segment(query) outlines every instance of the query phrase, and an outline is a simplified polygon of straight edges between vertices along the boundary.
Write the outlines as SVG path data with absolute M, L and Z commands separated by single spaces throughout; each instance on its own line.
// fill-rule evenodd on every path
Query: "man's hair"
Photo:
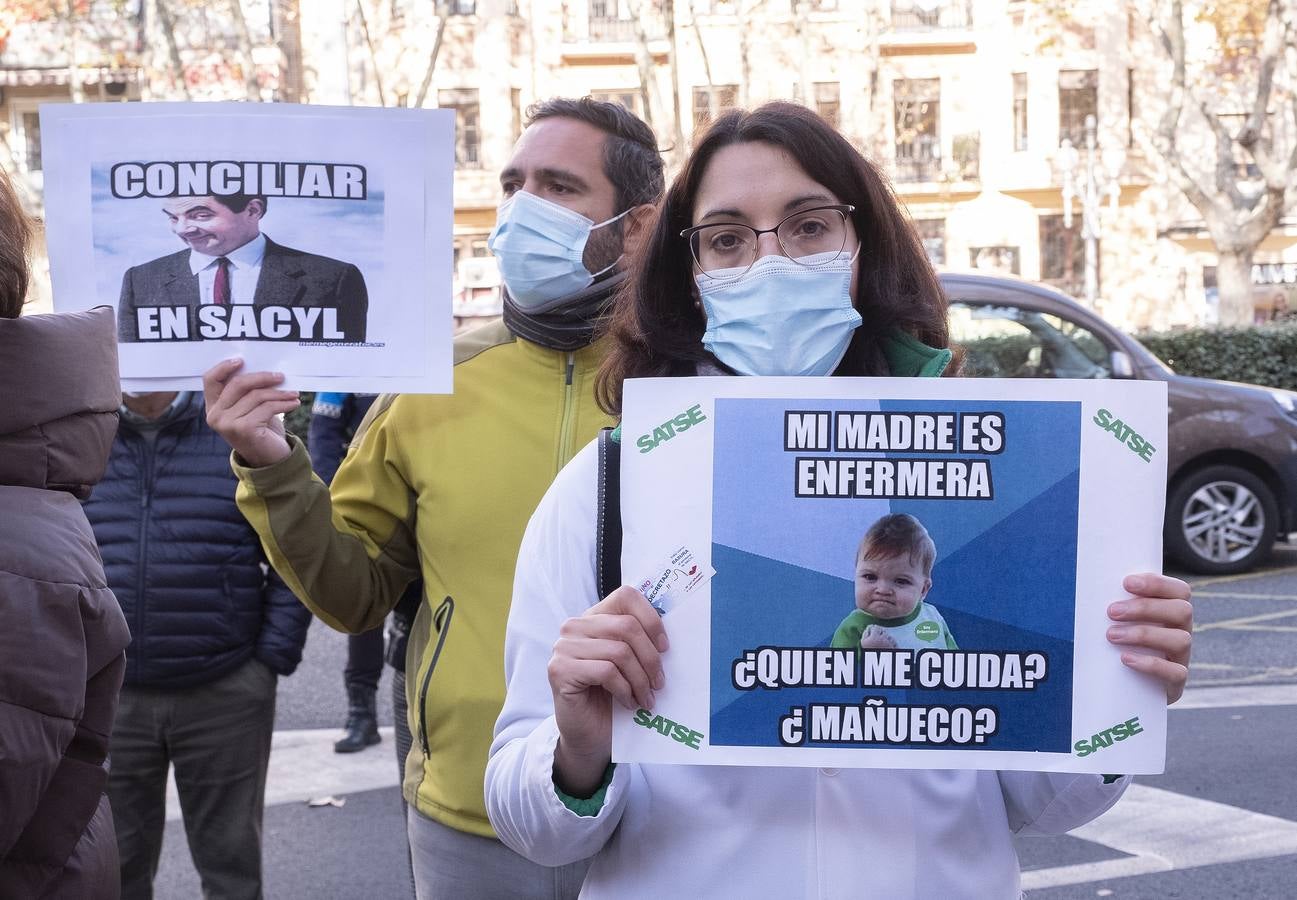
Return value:
M 904 554 L 912 561 L 920 564 L 926 577 L 930 576 L 936 553 L 935 544 L 922 524 L 915 518 L 907 514 L 888 514 L 876 521 L 865 534 L 858 549 L 856 560 L 892 558 Z
M 596 100 L 587 96 L 578 99 L 554 98 L 532 104 L 527 111 L 527 126 L 545 119 L 559 117 L 582 121 L 605 132 L 603 171 L 615 189 L 615 214 L 639 205 L 656 203 L 662 196 L 665 186 L 663 161 L 654 134 L 646 123 L 620 104 Z
M 262 195 L 251 195 L 239 193 L 220 195 L 212 195 L 214 199 L 234 213 L 242 213 L 252 200 L 258 200 L 262 202 L 263 216 L 268 208 L 268 198 Z
M 0 168 L 0 318 L 18 318 L 24 302 L 29 282 L 28 262 L 32 235 L 32 225 L 6 173 Z

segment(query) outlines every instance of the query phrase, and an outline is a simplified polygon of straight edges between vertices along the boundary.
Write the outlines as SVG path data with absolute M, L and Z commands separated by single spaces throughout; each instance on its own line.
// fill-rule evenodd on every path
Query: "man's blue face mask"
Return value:
M 763 256 L 748 269 L 727 278 L 725 270 L 695 276 L 707 321 L 702 344 L 719 360 L 739 374 L 799 376 L 831 374 L 841 362 L 853 334 L 863 320 L 852 304 L 850 288 L 854 258 L 837 253 L 825 253 L 795 261 L 777 254 Z
M 513 301 L 525 310 L 536 310 L 545 304 L 577 293 L 588 287 L 596 277 L 612 269 L 616 261 L 598 272 L 590 273 L 583 264 L 583 255 L 590 233 L 622 218 L 629 210 L 598 224 L 574 211 L 525 191 L 518 191 L 499 206 L 496 225 L 488 239 L 488 246 L 497 259 L 504 282 Z

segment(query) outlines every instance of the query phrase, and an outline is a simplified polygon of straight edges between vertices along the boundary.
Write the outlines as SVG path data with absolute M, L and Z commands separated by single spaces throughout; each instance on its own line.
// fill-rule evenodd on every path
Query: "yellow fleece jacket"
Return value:
M 503 645 L 517 552 L 528 518 L 560 468 L 610 421 L 593 402 L 593 384 L 602 352 L 598 344 L 565 354 L 515 337 L 499 323 L 456 339 L 453 395 L 388 395 L 375 402 L 329 488 L 313 475 L 305 448 L 294 437 L 291 456 L 273 465 L 252 470 L 234 456 L 239 507 L 258 532 L 273 566 L 314 614 L 338 630 L 355 633 L 379 626 L 412 580 L 422 575 L 425 595 L 407 649 L 407 694 L 413 749 L 406 762 L 403 792 L 408 802 L 430 817 L 463 832 L 494 837 L 484 807 L 483 778 L 493 726 L 504 698 Z

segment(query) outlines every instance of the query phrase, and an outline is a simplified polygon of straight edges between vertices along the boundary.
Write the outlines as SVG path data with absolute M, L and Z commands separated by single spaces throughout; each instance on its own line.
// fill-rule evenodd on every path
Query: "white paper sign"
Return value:
M 288 387 L 345 391 L 448 392 L 451 388 L 451 301 L 453 113 L 446 111 L 227 103 L 49 104 L 41 108 L 49 255 L 56 310 L 74 310 L 109 304 L 117 310 L 122 383 L 127 389 L 198 388 L 202 372 L 222 359 L 239 355 L 249 371 L 282 371 Z
M 1167 393 L 1162 382 L 710 377 L 632 380 L 626 384 L 622 433 L 623 574 L 632 585 L 652 576 L 677 548 L 689 548 L 691 566 L 716 574 L 673 603 L 664 619 L 671 645 L 664 659 L 666 683 L 652 711 L 621 712 L 614 719 L 614 760 L 653 763 L 1003 769 L 1143 774 L 1163 770 L 1166 732 L 1164 687 L 1120 663 L 1120 650 L 1107 641 L 1109 603 L 1129 596 L 1120 587 L 1125 574 L 1161 570 Z

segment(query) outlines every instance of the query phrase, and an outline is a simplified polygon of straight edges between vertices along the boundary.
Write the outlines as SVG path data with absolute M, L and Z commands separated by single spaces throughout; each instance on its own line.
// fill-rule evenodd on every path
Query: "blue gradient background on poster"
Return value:
M 1039 401 L 800 401 L 757 399 L 717 399 L 713 483 L 713 548 L 710 742 L 715 745 L 778 746 L 778 719 L 790 709 L 814 702 L 857 703 L 865 696 L 881 696 L 892 704 L 996 706 L 1000 729 L 980 747 L 998 750 L 1068 752 L 1070 739 L 1081 404 Z M 938 549 L 928 601 L 940 610 L 961 650 L 1047 653 L 1049 676 L 1032 691 L 804 688 L 740 691 L 731 685 L 731 664 L 747 650 L 763 646 L 827 647 L 838 624 L 854 607 L 853 575 L 856 549 L 869 524 L 888 512 L 910 513 L 926 526 Z M 995 490 L 993 500 L 804 498 L 794 497 L 794 459 L 798 456 L 935 457 L 930 453 L 842 454 L 783 450 L 784 410 L 1003 412 L 1006 420 L 1004 451 L 997 455 L 953 454 L 957 458 L 988 458 Z

